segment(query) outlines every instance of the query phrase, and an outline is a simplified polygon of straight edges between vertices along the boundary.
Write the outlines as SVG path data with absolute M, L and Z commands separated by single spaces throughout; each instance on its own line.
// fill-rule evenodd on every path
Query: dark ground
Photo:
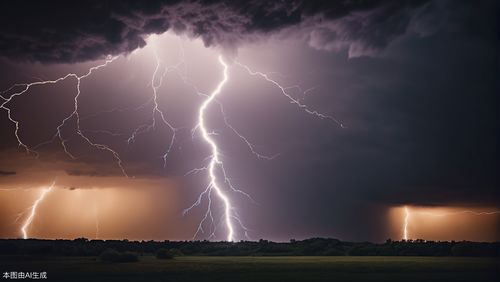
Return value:
M 160 260 L 153 256 L 140 256 L 138 262 L 124 263 L 105 263 L 94 257 L 81 257 L 0 255 L 1 272 L 9 271 L 47 271 L 48 281 L 237 281 L 440 281 L 499 281 L 500 260 L 496 258 L 456 257 L 379 257 L 337 256 L 333 257 L 317 256 L 257 257 L 247 256 L 243 257 L 189 256 L 181 256 L 171 260 Z
M 292 240 L 288 242 L 274 242 L 265 240 L 232 242 L 198 241 L 140 241 L 118 240 L 89 240 L 84 237 L 72 240 L 14 239 L 0 239 L 0 254 L 19 255 L 73 256 L 98 256 L 107 249 L 111 249 L 121 252 L 132 252 L 143 255 L 154 254 L 160 249 L 175 249 L 181 254 L 189 256 L 332 256 L 452 256 L 483 257 L 500 257 L 500 242 L 494 242 L 488 243 L 484 242 L 452 241 L 427 241 L 423 240 L 397 241 L 388 240 L 384 243 L 360 242 L 349 242 L 331 238 L 314 238 L 303 240 Z

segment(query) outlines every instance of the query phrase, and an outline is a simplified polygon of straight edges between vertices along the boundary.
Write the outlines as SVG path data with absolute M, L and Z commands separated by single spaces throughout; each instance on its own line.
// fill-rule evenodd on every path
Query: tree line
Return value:
M 287 242 L 274 242 L 266 240 L 232 242 L 218 241 L 140 241 L 118 240 L 91 240 L 84 238 L 80 238 L 72 240 L 10 239 L 0 239 L 0 255 L 43 255 L 66 256 L 98 256 L 108 250 L 113 250 L 120 253 L 133 252 L 139 255 L 153 255 L 164 250 L 175 253 L 175 255 L 225 256 L 459 256 L 500 257 L 500 242 L 487 243 L 483 242 L 457 241 L 430 241 L 422 240 L 394 241 L 389 239 L 384 243 L 360 242 L 346 242 L 330 238 L 314 238 L 303 240 L 291 240 Z

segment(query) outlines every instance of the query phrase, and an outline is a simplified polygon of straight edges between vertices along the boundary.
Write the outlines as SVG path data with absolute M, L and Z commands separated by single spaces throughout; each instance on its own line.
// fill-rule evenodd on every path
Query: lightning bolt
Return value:
M 193 136 L 195 131 L 199 129 L 204 140 L 208 144 L 211 149 L 210 161 L 208 165 L 204 167 L 191 170 L 186 175 L 203 171 L 208 170 L 209 179 L 209 183 L 205 189 L 191 206 L 184 211 L 185 214 L 195 207 L 199 205 L 205 196 L 208 200 L 207 209 L 201 221 L 193 238 L 196 238 L 199 232 L 204 232 L 203 225 L 208 219 L 214 226 L 214 218 L 212 210 L 212 192 L 214 191 L 223 204 L 224 208 L 223 219 L 227 232 L 227 241 L 233 241 L 235 229 L 234 224 L 235 222 L 244 230 L 246 237 L 248 229 L 244 225 L 238 214 L 234 209 L 228 196 L 224 191 L 218 181 L 217 175 L 222 176 L 224 182 L 231 190 L 242 194 L 253 200 L 248 194 L 234 187 L 228 177 L 219 153 L 219 149 L 213 137 L 216 133 L 208 130 L 205 123 L 205 113 L 208 107 L 214 103 L 218 104 L 226 126 L 234 132 L 247 146 L 253 155 L 260 159 L 264 159 L 269 160 L 275 158 L 277 154 L 273 156 L 267 156 L 257 152 L 254 145 L 233 126 L 229 123 L 229 119 L 224 111 L 222 104 L 216 99 L 229 78 L 228 73 L 228 66 L 220 55 L 218 59 L 223 69 L 223 78 L 212 93 L 208 95 L 202 93 L 196 90 L 199 95 L 206 97 L 199 109 L 198 123 L 193 130 Z M 344 128 L 346 127 L 335 118 L 311 109 L 287 92 L 287 89 L 294 88 L 301 90 L 300 86 L 284 87 L 276 81 L 270 78 L 268 74 L 251 70 L 249 67 L 235 60 L 235 64 L 243 68 L 252 76 L 258 76 L 271 83 L 279 89 L 283 95 L 305 112 L 321 119 L 327 119 Z M 216 225 L 215 225 L 209 238 L 215 236 Z M 306 95 L 315 88 L 311 88 L 304 91 L 303 95 Z
M 500 214 L 500 210 L 482 212 L 478 212 L 470 210 L 462 210 L 460 211 L 450 212 L 438 213 L 426 211 L 419 211 L 413 212 L 411 213 L 418 214 L 422 214 L 434 217 L 443 217 L 460 215 L 467 214 L 475 216 L 484 216 L 495 215 Z M 406 205 L 404 208 L 405 218 L 404 216 L 403 234 L 403 238 L 404 240 L 408 240 L 408 231 L 410 214 L 410 210 Z
M 21 231 L 23 235 L 23 239 L 27 239 L 28 237 L 28 229 L 29 227 L 32 223 L 36 215 L 36 212 L 39 205 L 45 198 L 48 193 L 52 190 L 55 185 L 55 180 L 48 188 L 42 189 L 42 192 L 29 209 L 30 210 L 30 214 L 29 215 L 24 222 L 21 228 Z
M 406 205 L 404 208 L 405 215 L 404 222 L 403 234 L 403 238 L 406 242 L 408 239 L 408 229 L 410 214 L 409 208 Z
M 123 166 L 123 163 L 118 153 L 107 145 L 93 142 L 85 135 L 80 126 L 80 122 L 79 105 L 78 101 L 81 94 L 81 81 L 89 76 L 95 71 L 107 66 L 119 57 L 111 57 L 101 64 L 90 68 L 86 73 L 80 76 L 74 73 L 69 73 L 61 77 L 54 80 L 48 80 L 29 83 L 15 84 L 6 90 L 0 92 L 0 96 L 3 101 L 0 105 L 0 108 L 6 110 L 8 119 L 13 123 L 15 128 L 14 133 L 19 146 L 24 148 L 26 152 L 38 156 L 37 148 L 52 142 L 58 138 L 66 154 L 73 159 L 77 159 L 69 150 L 67 146 L 68 140 L 63 137 L 62 130 L 68 121 L 75 119 L 76 121 L 76 126 L 75 131 L 86 143 L 95 148 L 110 152 L 113 156 L 118 166 L 123 174 L 128 177 L 128 176 Z M 11 113 L 11 109 L 8 105 L 14 98 L 22 95 L 28 92 L 31 87 L 39 85 L 56 84 L 71 77 L 77 80 L 76 88 L 77 92 L 74 98 L 74 104 L 73 111 L 63 119 L 61 123 L 57 126 L 56 131 L 52 138 L 45 142 L 40 143 L 32 148 L 23 142 L 19 134 L 20 124 L 19 126 L 19 121 L 13 118 Z M 18 92 L 16 92 L 5 98 L 4 94 L 8 93 L 18 87 L 22 89 Z
M 195 128 L 198 128 L 201 132 L 202 137 L 209 146 L 211 150 L 210 161 L 208 167 L 208 171 L 210 179 L 209 185 L 203 193 L 208 193 L 209 204 L 208 211 L 205 216 L 204 221 L 209 215 L 213 222 L 211 210 L 211 194 L 212 190 L 215 190 L 216 194 L 224 204 L 224 221 L 226 226 L 227 232 L 226 240 L 230 242 L 234 240 L 234 235 L 233 216 L 231 202 L 229 198 L 218 184 L 217 174 L 216 170 L 221 171 L 227 183 L 228 181 L 223 164 L 221 160 L 218 147 L 216 143 L 211 137 L 214 133 L 208 131 L 205 122 L 205 113 L 208 107 L 214 102 L 217 95 L 221 92 L 222 88 L 226 83 L 228 79 L 228 67 L 221 55 L 218 58 L 219 63 L 223 66 L 223 78 L 212 92 L 202 104 L 199 109 L 198 118 L 198 123 Z M 201 230 L 201 221 L 198 230 Z M 201 201 L 201 193 L 198 203 Z M 185 211 L 186 213 L 189 209 Z

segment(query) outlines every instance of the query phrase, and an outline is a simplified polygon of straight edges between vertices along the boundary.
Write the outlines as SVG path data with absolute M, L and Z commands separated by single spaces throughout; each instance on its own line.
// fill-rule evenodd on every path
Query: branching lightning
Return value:
M 41 146 L 54 141 L 55 139 L 59 139 L 65 153 L 73 159 L 77 158 L 69 151 L 66 143 L 70 141 L 64 138 L 61 131 L 68 121 L 74 118 L 76 121 L 76 126 L 75 131 L 80 137 L 90 145 L 98 149 L 110 152 L 116 160 L 118 166 L 123 174 L 128 177 L 128 176 L 123 166 L 123 163 L 118 153 L 107 145 L 96 143 L 90 140 L 83 132 L 80 125 L 79 103 L 78 103 L 81 92 L 80 86 L 81 84 L 81 80 L 90 76 L 95 71 L 107 66 L 119 57 L 113 57 L 108 59 L 103 63 L 97 66 L 91 68 L 83 75 L 79 76 L 74 73 L 69 73 L 64 76 L 54 80 L 39 81 L 30 83 L 16 84 L 4 91 L 0 92 L 0 96 L 5 101 L 0 104 L 0 108 L 6 110 L 8 118 L 15 126 L 14 134 L 17 140 L 19 146 L 24 148 L 26 152 L 39 156 L 35 149 Z M 62 120 L 62 121 L 57 127 L 54 135 L 51 140 L 38 144 L 32 148 L 22 141 L 19 132 L 19 121 L 14 119 L 11 114 L 11 109 L 7 104 L 12 101 L 15 97 L 23 95 L 33 86 L 51 84 L 55 84 L 71 77 L 74 78 L 78 81 L 76 86 L 77 92 L 74 98 L 74 107 L 72 112 Z M 21 91 L 13 93 L 7 98 L 2 95 L 16 88 L 17 87 L 22 87 Z
M 49 187 L 42 190 L 42 192 L 29 209 L 30 210 L 30 214 L 29 215 L 24 222 L 21 228 L 21 231 L 23 235 L 23 239 L 27 239 L 28 237 L 28 229 L 32 223 L 36 215 L 38 206 L 45 198 L 48 193 L 52 190 L 55 185 L 55 180 Z
M 223 88 L 229 79 L 229 67 L 222 56 L 218 56 L 218 62 L 222 67 L 223 76 L 213 91 L 209 94 L 202 93 L 179 67 L 186 67 L 182 42 L 180 60 L 176 65 L 165 66 L 156 51 L 155 42 L 149 42 L 155 54 L 155 66 L 150 82 L 152 95 L 146 102 L 132 110 L 147 108 L 151 110 L 151 117 L 149 121 L 136 127 L 129 134 L 102 129 L 96 130 L 85 129 L 81 128 L 80 123 L 83 119 L 98 117 L 100 114 L 131 110 L 129 108 L 121 109 L 117 108 L 93 114 L 82 118 L 79 112 L 79 100 L 81 93 L 81 81 L 91 76 L 94 72 L 111 64 L 117 57 L 108 58 L 105 62 L 89 69 L 87 73 L 80 76 L 74 73 L 70 73 L 57 79 L 15 85 L 0 93 L 0 108 L 5 110 L 10 121 L 15 126 L 14 135 L 19 145 L 29 153 L 38 156 L 37 148 L 58 140 L 66 154 L 73 159 L 77 158 L 71 151 L 68 144 L 69 139 L 64 136 L 63 130 L 70 121 L 75 121 L 75 133 L 90 146 L 110 153 L 113 157 L 124 176 L 128 177 L 121 158 L 117 151 L 104 144 L 95 143 L 85 134 L 104 134 L 117 137 L 124 136 L 128 144 L 134 143 L 139 135 L 155 129 L 159 124 L 168 128 L 172 135 L 162 155 L 164 167 L 176 141 L 176 135 L 179 129 L 169 122 L 167 115 L 160 107 L 159 100 L 159 93 L 166 75 L 172 71 L 176 73 L 186 85 L 190 86 L 198 96 L 204 98 L 198 110 L 197 123 L 192 130 L 192 136 L 199 132 L 203 141 L 210 148 L 210 155 L 205 159 L 207 163 L 204 167 L 192 169 L 186 175 L 206 171 L 208 175 L 208 184 L 190 207 L 184 210 L 185 214 L 202 203 L 203 199 L 207 198 L 207 208 L 199 223 L 193 238 L 197 237 L 200 233 L 205 233 L 204 227 L 209 224 L 209 239 L 215 238 L 217 229 L 223 224 L 227 241 L 234 241 L 240 229 L 247 238 L 249 229 L 245 226 L 233 204 L 230 193 L 238 193 L 255 202 L 247 193 L 235 187 L 227 174 L 218 145 L 214 137 L 217 133 L 207 126 L 206 117 L 207 111 L 214 106 L 218 107 L 223 118 L 224 125 L 229 129 L 248 147 L 250 152 L 258 159 L 273 160 L 278 154 L 269 156 L 259 152 L 254 144 L 230 123 L 229 119 L 224 110 L 222 102 L 218 99 Z M 20 122 L 13 117 L 9 103 L 16 97 L 27 93 L 30 88 L 37 85 L 55 84 L 69 78 L 76 79 L 76 95 L 74 96 L 73 111 L 61 121 L 51 139 L 47 141 L 31 147 L 20 136 Z M 318 118 L 328 120 L 344 128 L 343 124 L 335 118 L 312 109 L 301 102 L 307 94 L 315 89 L 314 87 L 302 91 L 299 85 L 285 87 L 271 78 L 270 74 L 254 71 L 242 63 L 235 61 L 235 65 L 244 68 L 250 75 L 261 78 L 277 87 L 280 92 L 292 103 L 305 112 Z M 22 228 L 24 238 L 28 238 L 26 230 L 33 220 L 38 205 L 52 189 L 53 185 L 45 190 L 32 207 L 32 211 Z M 214 196 L 222 203 L 223 209 L 220 218 L 214 215 Z M 296 98 L 289 93 L 290 89 L 298 89 L 302 94 L 302 98 Z M 99 238 L 99 226 L 98 213 L 96 209 L 95 238 Z M 19 87 L 20 91 L 14 92 Z
M 196 126 L 201 132 L 203 138 L 210 147 L 211 151 L 210 161 L 208 167 L 208 171 L 210 179 L 210 182 L 207 188 L 203 193 L 208 193 L 209 205 L 208 210 L 205 216 L 204 220 L 209 217 L 213 220 L 211 209 L 211 198 L 210 198 L 212 190 L 215 190 L 217 195 L 223 203 L 224 207 L 224 219 L 227 230 L 227 241 L 234 241 L 234 235 L 233 218 L 231 202 L 227 195 L 222 190 L 217 181 L 217 174 L 216 170 L 218 169 L 223 172 L 226 182 L 228 182 L 226 175 L 216 142 L 211 137 L 214 133 L 208 131 L 205 122 L 205 113 L 207 109 L 214 101 L 217 95 L 221 92 L 222 88 L 228 79 L 228 66 L 220 55 L 218 59 L 223 68 L 223 78 L 212 93 L 208 96 L 199 109 L 198 119 L 198 123 Z M 203 220 L 199 226 L 198 230 L 202 230 Z M 202 198 L 198 198 L 198 204 Z
M 135 139 L 139 134 L 147 132 L 153 129 L 157 126 L 157 120 L 156 115 L 159 115 L 162 123 L 169 128 L 172 133 L 172 137 L 171 138 L 168 146 L 162 157 L 164 165 L 166 168 L 167 158 L 172 149 L 176 138 L 176 134 L 178 129 L 173 126 L 168 120 L 165 113 L 160 109 L 158 102 L 158 89 L 162 86 L 163 80 L 166 74 L 171 70 L 176 70 L 182 62 L 182 61 L 177 64 L 173 66 L 166 66 L 160 74 L 159 73 L 160 67 L 162 63 L 156 51 L 156 48 L 153 41 L 153 49 L 156 61 L 156 66 L 151 79 L 151 84 L 153 95 L 149 101 L 146 104 L 152 101 L 153 105 L 151 116 L 151 122 L 146 124 L 141 125 L 135 129 L 131 135 L 127 140 L 128 144 L 135 142 Z M 144 106 L 144 104 L 138 107 L 140 108 Z
M 247 145 L 250 150 L 257 158 L 269 160 L 275 158 L 277 154 L 273 156 L 266 156 L 256 151 L 254 145 L 234 127 L 230 124 L 226 114 L 222 105 L 217 99 L 217 95 L 221 92 L 223 86 L 228 80 L 228 67 L 221 56 L 219 56 L 219 62 L 223 67 L 223 80 L 219 82 L 215 90 L 209 95 L 204 94 L 197 91 L 198 95 L 207 97 L 199 109 L 198 123 L 193 130 L 193 135 L 198 128 L 201 132 L 204 140 L 210 146 L 212 153 L 209 157 L 210 161 L 208 165 L 204 167 L 191 170 L 186 174 L 190 174 L 208 170 L 210 182 L 194 203 L 183 212 L 187 213 L 193 208 L 199 205 L 205 196 L 208 200 L 208 204 L 207 209 L 201 221 L 193 238 L 196 238 L 199 232 L 204 232 L 203 225 L 208 219 L 213 227 L 209 238 L 214 236 L 216 227 L 212 211 L 212 201 L 211 197 L 213 189 L 224 205 L 224 211 L 223 216 L 227 231 L 227 241 L 234 241 L 234 222 L 238 223 L 240 227 L 244 230 L 246 237 L 248 229 L 243 224 L 238 214 L 231 205 L 231 201 L 221 188 L 217 181 L 217 170 L 222 175 L 224 182 L 231 190 L 242 194 L 252 199 L 248 194 L 235 188 L 231 183 L 226 173 L 223 162 L 220 157 L 219 151 L 216 142 L 210 137 L 217 134 L 214 132 L 209 132 L 205 124 L 205 111 L 214 102 L 218 103 L 226 126 L 230 129 Z M 291 88 L 296 88 L 301 89 L 299 86 L 285 87 L 269 77 L 269 75 L 261 72 L 253 71 L 247 66 L 235 61 L 235 64 L 245 69 L 251 75 L 260 77 L 276 86 L 287 99 L 292 103 L 296 105 L 307 113 L 319 118 L 329 120 L 344 128 L 344 125 L 334 118 L 311 109 L 290 95 L 287 90 Z M 304 96 L 315 88 L 311 88 L 303 92 Z
M 300 100 L 295 98 L 287 92 L 288 87 L 284 87 L 279 83 L 275 80 L 274 80 L 267 74 L 258 71 L 254 71 L 249 67 L 235 60 L 235 64 L 245 69 L 250 75 L 254 76 L 258 76 L 273 84 L 280 89 L 281 93 L 287 98 L 289 99 L 292 104 L 294 104 L 307 113 L 317 117 L 323 119 L 329 120 L 340 126 L 341 128 L 345 128 L 345 125 L 335 118 L 331 116 L 323 114 L 315 110 L 310 109 L 307 105 L 303 104 Z M 304 95 L 313 89 L 309 89 L 303 92 Z

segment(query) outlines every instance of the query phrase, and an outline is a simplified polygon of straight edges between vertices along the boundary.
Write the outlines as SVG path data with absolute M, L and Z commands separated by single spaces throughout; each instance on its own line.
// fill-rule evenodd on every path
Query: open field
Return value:
M 1 271 L 46 271 L 48 275 L 48 281 L 441 281 L 499 281 L 500 260 L 493 258 L 422 257 L 355 257 L 351 256 L 329 257 L 310 257 L 306 256 L 290 257 L 226 257 L 188 256 L 178 257 L 172 260 L 159 260 L 152 256 L 141 256 L 139 262 L 131 263 L 104 263 L 93 257 L 51 257 L 7 256 L 0 256 Z

